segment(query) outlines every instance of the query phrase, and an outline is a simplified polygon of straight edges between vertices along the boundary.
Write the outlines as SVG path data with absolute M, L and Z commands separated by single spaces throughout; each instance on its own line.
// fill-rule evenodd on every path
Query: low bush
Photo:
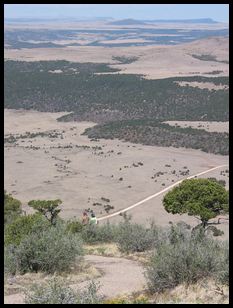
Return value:
M 228 263 L 227 259 L 228 251 L 227 246 L 223 246 L 222 243 L 207 237 L 202 233 L 197 230 L 193 233 L 190 232 L 177 226 L 173 226 L 168 234 L 168 239 L 156 247 L 156 249 L 147 267 L 146 274 L 149 289 L 153 292 L 157 292 L 174 287 L 182 283 L 188 284 L 192 283 L 196 283 L 199 279 L 209 277 L 219 277 L 219 280 L 226 281 L 228 276 Z M 223 259 L 225 263 L 223 266 Z
M 214 226 L 210 226 L 212 225 L 208 226 L 206 231 L 208 232 L 212 232 L 213 236 L 218 237 L 216 236 L 220 236 L 224 234 L 224 231 L 223 231 L 219 229 Z
M 229 244 L 226 240 L 226 242 L 220 243 L 221 247 L 221 248 L 219 251 L 218 259 L 217 260 L 217 264 L 214 273 L 214 277 L 217 282 L 222 284 L 225 285 L 229 285 Z
M 7 224 L 13 222 L 14 219 L 18 217 L 22 214 L 22 210 L 21 203 L 20 201 L 14 198 L 9 194 L 8 195 L 6 191 L 4 191 L 4 224 Z
M 118 228 L 119 227 L 113 224 L 105 223 L 107 224 L 99 225 L 86 225 L 83 229 L 81 234 L 84 242 L 89 244 L 104 243 L 114 242 L 115 241 Z
M 84 226 L 80 221 L 74 220 L 72 221 L 68 221 L 66 226 L 66 230 L 72 233 L 78 233 L 82 232 L 82 231 L 84 227 Z
M 98 286 L 93 282 L 90 283 L 86 290 L 77 292 L 70 288 L 64 280 L 55 277 L 43 284 L 36 284 L 31 287 L 26 293 L 25 303 L 28 304 L 97 304 L 101 303 L 102 298 L 98 294 L 97 296 Z
M 7 245 L 11 244 L 15 245 L 19 245 L 22 239 L 29 234 L 37 229 L 38 229 L 40 233 L 41 231 L 46 229 L 49 227 L 49 223 L 47 221 L 42 215 L 38 214 L 34 214 L 32 215 L 20 216 L 15 219 L 12 223 L 6 225 L 4 232 L 4 244 Z
M 142 252 L 146 250 L 150 249 L 154 247 L 158 241 L 158 229 L 153 225 L 149 228 L 148 229 L 141 225 L 134 223 L 129 222 L 131 221 L 126 221 L 124 222 L 119 224 L 119 229 L 117 234 L 116 241 L 118 245 L 120 251 L 128 253 L 133 252 Z
M 83 253 L 82 244 L 80 238 L 73 234 L 66 231 L 65 226 L 61 224 L 57 224 L 56 226 L 52 226 L 46 230 L 42 230 L 41 232 L 33 232 L 23 238 L 18 247 L 16 248 L 14 253 L 17 261 L 17 268 L 21 273 L 42 271 L 47 273 L 62 272 L 68 270 L 73 262 L 75 261 L 76 257 L 80 257 Z
M 4 247 L 4 275 L 15 275 L 17 271 L 17 259 L 15 251 L 15 247 L 13 245 L 9 245 Z

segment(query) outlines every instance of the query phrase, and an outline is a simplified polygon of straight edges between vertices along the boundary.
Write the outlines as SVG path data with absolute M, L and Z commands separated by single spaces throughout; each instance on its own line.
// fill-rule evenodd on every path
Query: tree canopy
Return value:
M 220 184 L 211 180 L 207 179 L 191 179 L 185 180 L 179 185 L 165 195 L 163 199 L 163 204 L 165 209 L 168 213 L 177 214 L 182 214 L 186 213 L 193 216 L 199 216 L 202 222 L 203 226 L 206 226 L 208 220 L 214 218 L 218 215 L 222 213 L 227 213 L 229 209 L 228 193 L 224 187 Z
M 51 224 L 54 224 L 57 217 L 61 210 L 56 208 L 63 202 L 59 199 L 55 199 L 57 200 L 32 200 L 28 202 L 28 205 L 42 214 L 49 220 Z

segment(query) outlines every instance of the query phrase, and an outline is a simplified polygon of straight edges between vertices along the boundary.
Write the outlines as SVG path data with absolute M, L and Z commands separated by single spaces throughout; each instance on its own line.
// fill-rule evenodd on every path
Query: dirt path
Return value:
M 116 216 L 125 212 L 146 202 L 158 196 L 176 186 L 186 179 L 191 179 L 199 176 L 210 172 L 223 167 L 225 167 L 228 165 L 220 165 L 222 166 L 217 166 L 207 170 L 180 180 L 173 184 L 158 192 L 136 203 L 124 209 L 103 217 L 98 218 L 99 221 L 111 218 L 112 217 Z
M 93 255 L 88 255 L 84 258 L 103 273 L 103 276 L 94 280 L 100 284 L 99 294 L 103 295 L 109 298 L 137 291 L 142 290 L 146 282 L 145 278 L 143 273 L 144 271 L 143 267 L 135 261 L 130 260 L 122 258 L 108 257 L 99 256 Z M 24 300 L 23 294 L 17 293 L 18 294 L 9 295 L 4 297 L 4 304 L 23 304 Z M 86 287 L 89 283 L 89 280 L 79 284 L 71 285 L 74 290 L 79 290 Z
M 94 281 L 99 282 L 100 286 L 99 293 L 109 298 L 128 293 L 130 293 L 141 290 L 145 287 L 146 281 L 143 273 L 144 271 L 143 267 L 137 262 L 123 258 L 110 257 L 106 257 L 93 255 L 89 255 L 84 258 L 88 261 L 96 268 L 103 272 L 103 276 Z M 81 288 L 87 286 L 88 282 L 83 283 L 72 287 L 77 288 L 75 287 Z

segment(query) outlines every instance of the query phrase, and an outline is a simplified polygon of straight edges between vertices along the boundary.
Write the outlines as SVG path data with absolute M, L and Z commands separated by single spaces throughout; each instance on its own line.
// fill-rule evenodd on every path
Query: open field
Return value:
M 5 59 L 25 61 L 60 60 L 66 60 L 74 62 L 79 62 L 110 63 L 111 67 L 119 69 L 121 74 L 142 74 L 145 78 L 152 79 L 157 79 L 178 76 L 204 76 L 208 77 L 225 76 L 229 76 L 229 39 L 226 37 L 212 37 L 187 43 L 175 45 L 137 46 L 122 47 L 88 46 L 72 46 L 51 48 L 33 48 L 11 49 L 5 49 L 4 54 Z M 136 61 L 126 64 L 121 64 L 112 57 L 123 57 L 137 57 Z M 203 55 L 208 58 L 202 59 Z
M 163 122 L 173 126 L 187 127 L 191 126 L 190 127 L 198 129 L 203 129 L 210 132 L 225 132 L 229 133 L 229 122 L 220 122 L 210 121 L 212 122 L 204 121 L 167 121 Z
M 22 201 L 24 210 L 29 211 L 27 202 L 32 199 L 53 199 L 60 198 L 63 202 L 61 216 L 65 218 L 79 217 L 84 209 L 90 208 L 94 210 L 98 217 L 123 209 L 157 192 L 183 178 L 219 165 L 228 164 L 228 156 L 214 155 L 195 150 L 146 146 L 113 140 L 104 140 L 92 141 L 85 136 L 81 135 L 85 128 L 95 125 L 94 123 L 86 122 L 57 122 L 56 118 L 65 113 L 43 113 L 34 111 L 12 110 L 5 110 L 5 138 L 12 134 L 16 137 L 16 142 L 5 144 L 4 156 L 5 160 L 5 189 L 15 197 Z M 183 220 L 191 224 L 196 224 L 197 220 L 191 217 L 168 214 L 163 208 L 161 201 L 162 195 L 136 208 L 131 213 L 135 221 L 147 223 L 152 219 L 159 225 L 166 225 L 170 221 L 176 221 Z M 225 180 L 228 189 L 228 172 L 221 172 L 229 168 L 222 168 L 209 173 L 203 177 L 214 177 Z M 228 223 L 226 221 L 219 226 L 225 230 L 225 236 L 228 236 Z M 111 220 L 116 222 L 121 217 L 116 217 Z M 29 136 L 26 132 L 30 132 Z
M 230 88 L 226 85 L 215 85 L 214 83 L 208 82 L 176 82 L 181 86 L 186 86 L 197 87 L 202 89 L 215 90 L 227 89 Z

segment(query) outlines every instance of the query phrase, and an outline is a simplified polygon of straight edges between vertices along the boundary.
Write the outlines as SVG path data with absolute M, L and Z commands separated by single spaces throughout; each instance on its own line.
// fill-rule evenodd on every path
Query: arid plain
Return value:
M 67 219 L 81 216 L 83 210 L 90 208 L 94 210 L 98 218 L 107 215 L 106 205 L 114 207 L 108 211 L 111 213 L 123 209 L 159 191 L 183 178 L 206 170 L 216 166 L 228 164 L 228 156 L 208 154 L 201 151 L 181 148 L 145 146 L 116 140 L 106 140 L 92 141 L 85 136 L 81 135 L 84 130 L 94 124 L 89 122 L 73 122 L 63 123 L 55 120 L 65 113 L 43 113 L 35 111 L 13 110 L 5 110 L 5 136 L 12 134 L 16 136 L 23 135 L 27 132 L 34 133 L 45 133 L 45 135 L 31 138 L 19 138 L 15 144 L 5 144 L 4 156 L 5 160 L 5 189 L 18 199 L 22 201 L 24 210 L 30 211 L 27 202 L 33 199 L 55 199 L 59 198 L 63 201 L 61 216 Z M 181 220 L 194 225 L 198 222 L 192 217 L 168 214 L 162 206 L 162 195 L 143 204 L 128 212 L 136 222 L 148 223 L 153 219 L 157 225 L 166 225 L 171 221 L 176 222 Z M 228 174 L 228 167 L 224 167 L 206 174 L 202 177 L 215 177 L 226 181 L 226 186 L 228 187 Z M 228 222 L 223 220 L 219 227 L 226 231 L 224 236 L 228 236 Z M 58 138 L 49 137 L 48 132 L 57 132 Z M 119 215 L 110 221 L 116 221 L 121 219 Z
M 15 110 L 5 109 L 5 138 L 12 134 L 18 138 L 16 143 L 10 144 L 6 143 L 4 153 L 5 163 L 5 189 L 15 197 L 22 201 L 24 210 L 30 211 L 27 202 L 33 199 L 54 199 L 59 198 L 63 201 L 61 216 L 65 218 L 79 217 L 84 209 L 91 208 L 96 212 L 98 218 L 127 207 L 163 189 L 181 179 L 220 165 L 228 165 L 228 156 L 210 154 L 197 150 L 181 148 L 147 146 L 114 140 L 104 140 L 92 141 L 85 136 L 81 135 L 85 129 L 96 124 L 89 122 L 59 122 L 55 120 L 66 113 L 43 113 L 35 111 Z M 28 61 L 51 60 L 65 60 L 75 62 L 107 63 L 116 68 L 120 69 L 119 73 L 141 74 L 147 79 L 157 79 L 170 77 L 193 76 L 219 77 L 229 75 L 229 44 L 228 37 L 211 37 L 175 45 L 150 45 L 123 47 L 88 46 L 88 44 L 98 38 L 88 33 L 83 35 L 82 40 L 73 37 L 65 41 L 51 40 L 50 43 L 61 44 L 56 48 L 9 48 L 5 45 L 5 59 Z M 197 223 L 196 218 L 169 214 L 164 210 L 161 202 L 163 194 L 131 210 L 134 221 L 146 223 L 153 220 L 160 225 L 167 225 L 169 221 L 176 221 L 183 220 L 193 225 Z M 188 126 L 221 132 L 227 130 L 228 123 L 184 122 L 172 121 L 181 126 Z M 118 30 L 121 26 L 108 26 L 100 24 L 65 24 L 66 29 L 81 29 Z M 206 174 L 202 177 L 215 177 L 226 181 L 226 185 L 228 189 L 228 166 Z M 19 28 L 22 30 L 44 29 L 46 25 L 32 25 L 7 25 L 5 30 L 12 31 Z M 120 41 L 140 43 L 152 35 L 145 32 L 142 37 L 135 38 L 135 34 L 125 35 Z M 218 24 L 209 26 L 200 24 L 198 29 L 222 29 L 226 25 Z M 215 89 L 222 87 L 212 84 L 192 83 L 201 88 Z M 119 63 L 114 57 L 136 58 L 132 63 Z M 220 228 L 226 231 L 224 236 L 228 237 L 228 222 L 223 220 Z M 206 62 L 192 56 L 200 56 L 204 54 L 213 57 Z M 183 25 L 183 32 L 196 29 L 197 25 Z M 21 138 L 26 132 L 42 134 L 34 137 Z M 100 43 L 112 43 L 106 37 L 98 36 Z M 156 25 L 136 26 L 143 29 L 157 29 Z M 163 29 L 170 28 L 179 29 L 180 25 L 171 25 L 163 25 Z M 80 43 L 84 46 L 63 46 L 65 44 Z M 49 24 L 50 29 L 59 29 L 57 25 Z M 118 221 L 121 217 L 115 217 L 111 221 Z M 128 26 L 124 29 L 133 29 L 133 26 Z M 120 42 L 115 39 L 115 44 Z M 50 136 L 57 133 L 56 137 Z

